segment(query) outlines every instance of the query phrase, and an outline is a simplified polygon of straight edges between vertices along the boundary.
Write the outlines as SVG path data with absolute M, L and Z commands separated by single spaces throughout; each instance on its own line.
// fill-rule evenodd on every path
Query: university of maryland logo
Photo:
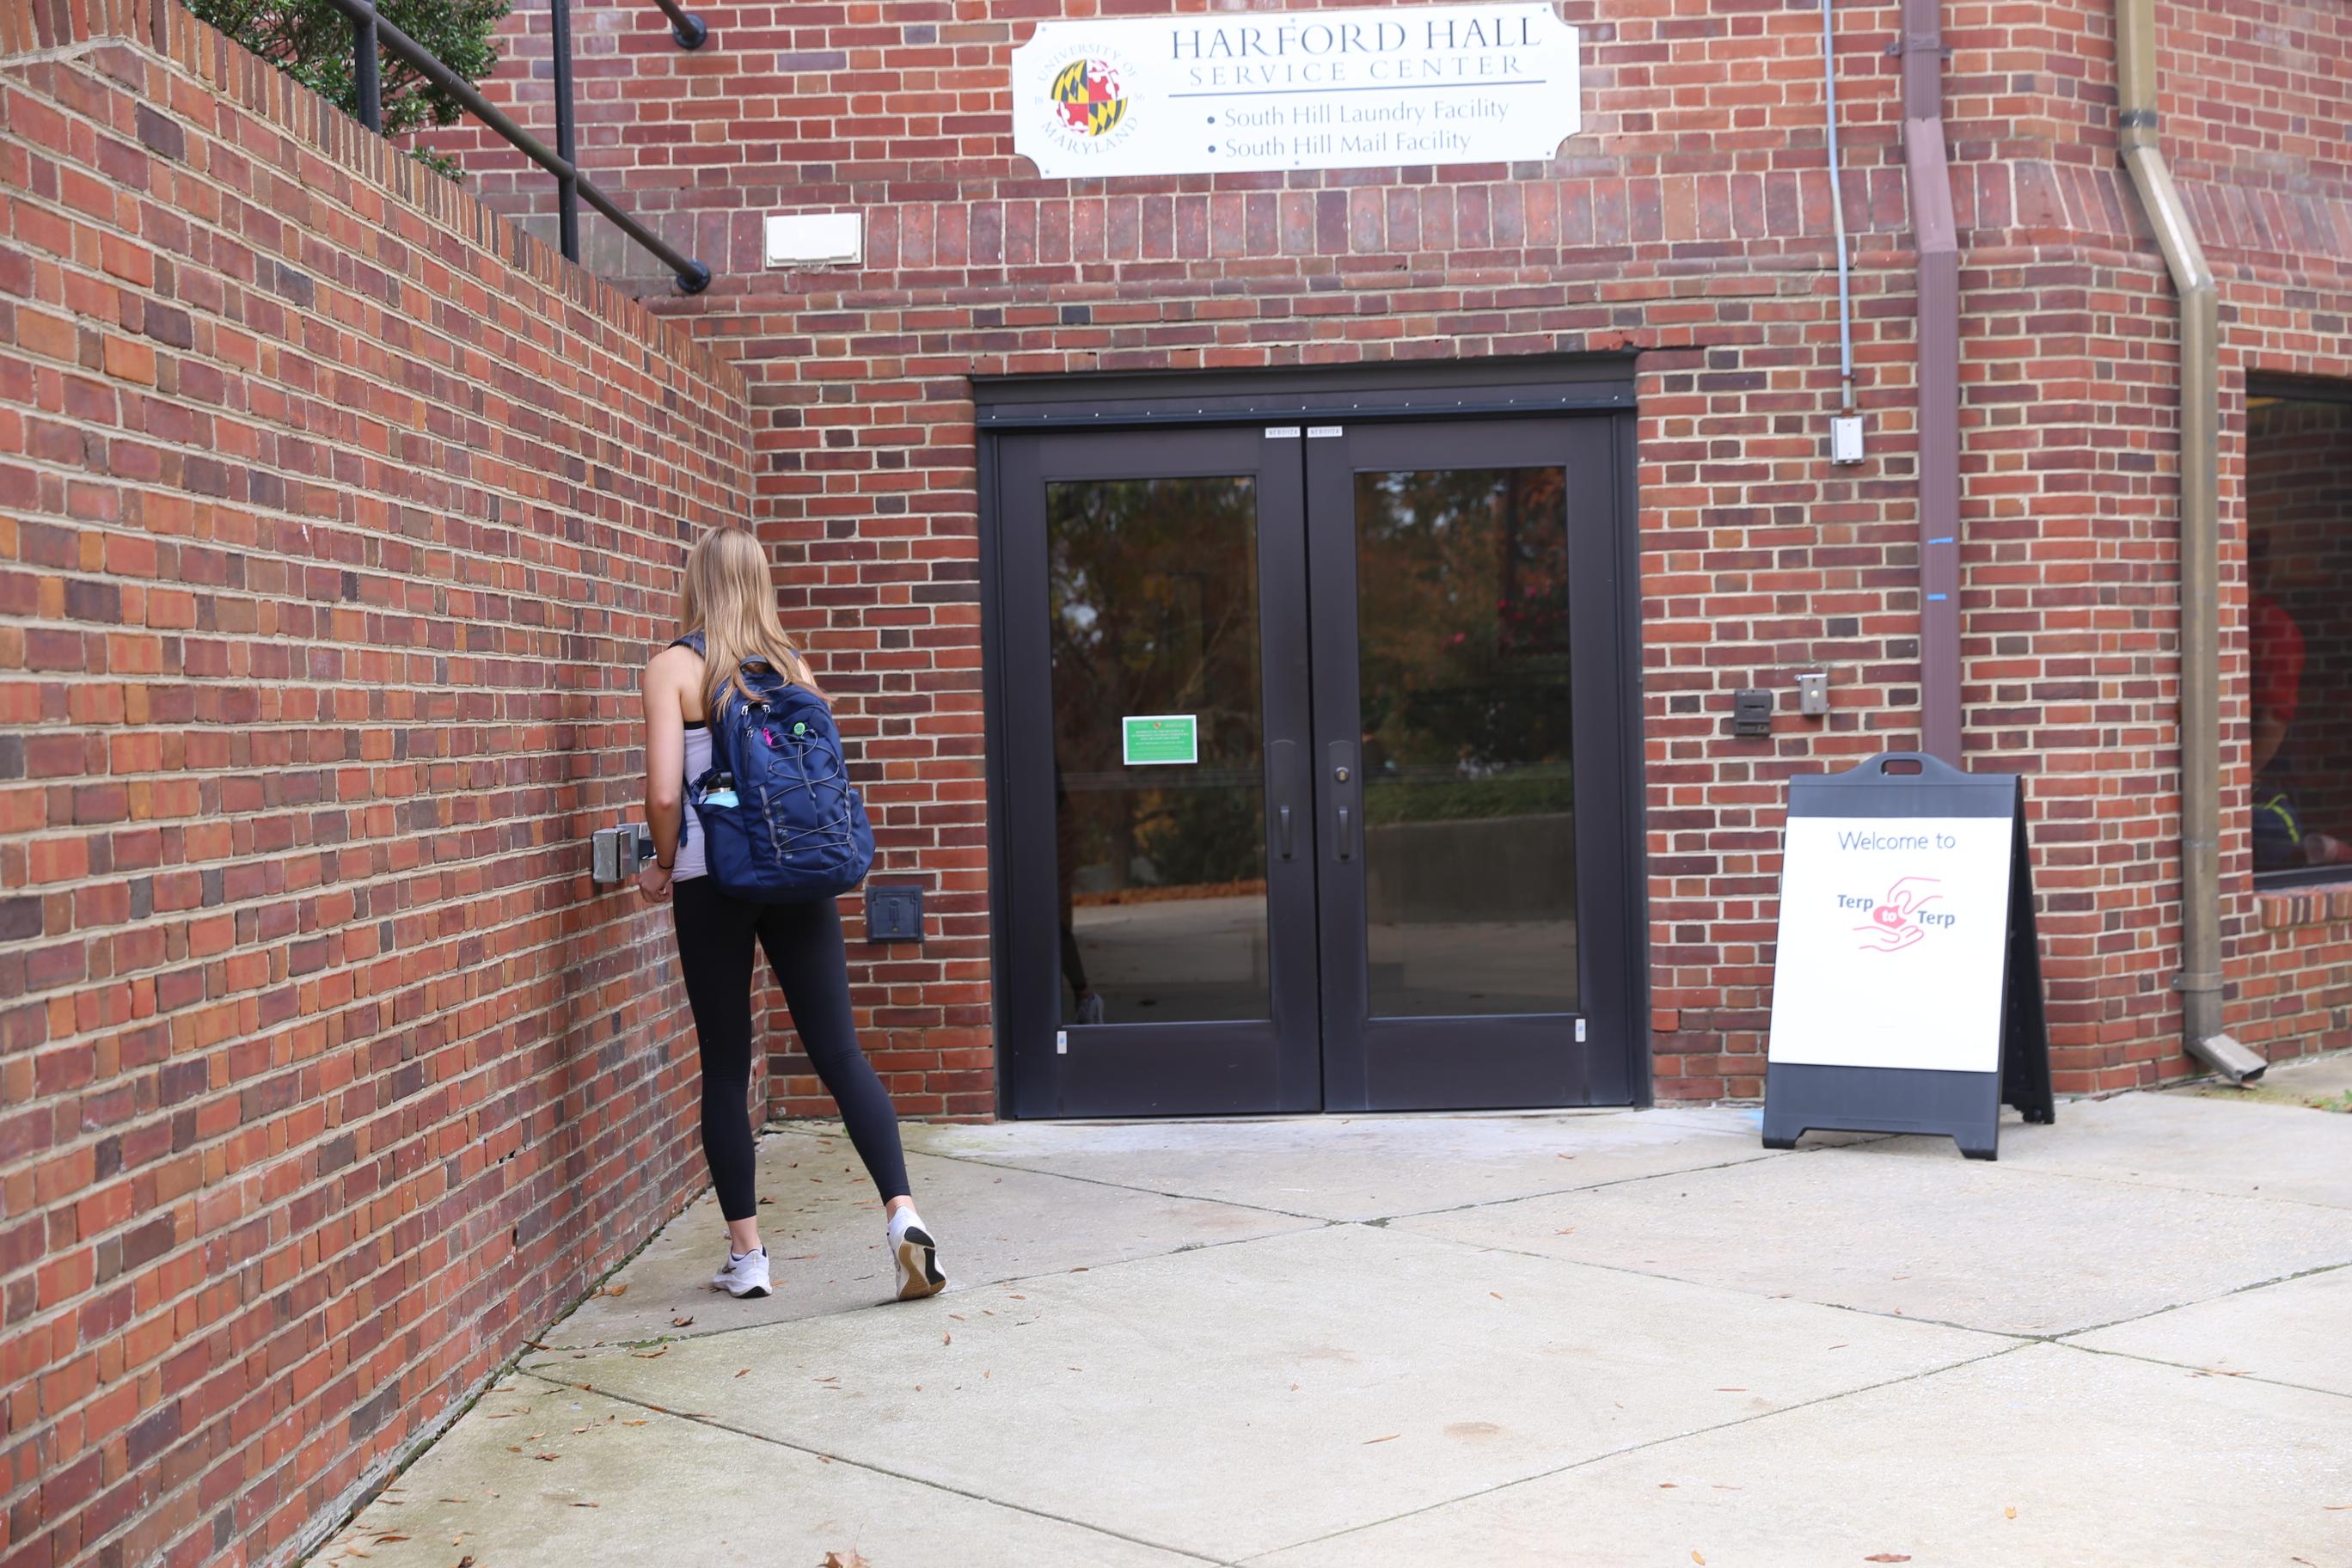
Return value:
M 1051 89 L 1062 123 L 1071 132 L 1085 137 L 1102 137 L 1118 124 L 1126 110 L 1126 100 L 1117 68 L 1102 58 L 1082 58 L 1064 65 L 1054 76 Z

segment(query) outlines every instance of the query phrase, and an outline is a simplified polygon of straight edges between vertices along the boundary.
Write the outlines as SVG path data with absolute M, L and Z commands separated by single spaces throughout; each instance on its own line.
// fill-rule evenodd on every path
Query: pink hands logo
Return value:
M 1889 953 L 1903 951 L 1923 939 L 1926 930 L 1916 917 L 1928 904 L 1938 901 L 1942 896 L 1924 889 L 1940 885 L 1937 879 L 1905 877 L 1892 885 L 1885 899 L 1874 907 L 1868 922 L 1853 929 L 1864 938 L 1858 945 L 1862 951 Z

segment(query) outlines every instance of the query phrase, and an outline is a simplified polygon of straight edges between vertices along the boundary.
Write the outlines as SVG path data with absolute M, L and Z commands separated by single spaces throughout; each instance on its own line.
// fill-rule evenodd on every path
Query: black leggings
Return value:
M 856 1042 L 838 908 L 832 899 L 784 905 L 758 905 L 729 898 L 706 876 L 674 884 L 673 905 L 685 984 L 698 1037 L 703 1082 L 702 1132 L 705 1152 L 727 1221 L 748 1219 L 755 1214 L 754 1147 L 747 1108 L 753 1034 L 751 987 L 755 935 L 775 971 L 803 1049 L 839 1109 L 851 1140 L 885 1201 L 909 1192 L 894 1107 Z

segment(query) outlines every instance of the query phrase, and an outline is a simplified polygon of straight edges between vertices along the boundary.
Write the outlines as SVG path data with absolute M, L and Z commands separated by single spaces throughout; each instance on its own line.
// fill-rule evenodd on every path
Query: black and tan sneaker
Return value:
M 918 1220 L 902 1226 L 893 1226 L 893 1251 L 898 1262 L 898 1300 L 914 1300 L 939 1293 L 948 1282 L 936 1259 L 936 1243 Z

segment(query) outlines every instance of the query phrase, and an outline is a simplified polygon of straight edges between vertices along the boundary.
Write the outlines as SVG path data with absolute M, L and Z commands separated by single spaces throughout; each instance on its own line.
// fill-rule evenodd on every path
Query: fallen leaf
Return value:
M 640 1359 L 656 1359 L 667 1353 L 667 1347 L 648 1352 L 630 1352 L 635 1356 Z
M 588 1426 L 584 1426 L 572 1429 L 573 1435 L 579 1435 L 583 1434 L 592 1428 Z
M 2012 1520 L 2017 1517 L 2017 1509 L 2012 1506 L 2005 1508 L 2005 1517 Z
M 601 1505 L 593 1501 L 574 1501 L 569 1505 L 577 1508 L 597 1508 Z
M 411 1538 L 406 1535 L 398 1533 L 387 1533 L 378 1535 L 373 1538 L 373 1544 L 379 1545 L 406 1542 Z
M 1887 1552 L 1868 1555 L 1863 1560 L 1869 1563 L 1908 1563 L 1911 1559 L 1908 1554 Z
M 1491 1291 L 1489 1293 L 1490 1297 L 1498 1300 L 1503 1300 L 1502 1296 L 1498 1292 Z
M 1362 1446 L 1370 1446 L 1397 1439 L 1402 1434 L 1391 1434 L 1366 1441 Z
M 688 1314 L 672 1318 L 672 1326 L 681 1328 L 691 1325 L 695 1321 L 693 1317 Z
M 536 1459 L 545 1462 L 552 1462 L 561 1458 L 560 1453 L 551 1452 L 543 1452 L 533 1456 Z
M 615 1298 L 625 1295 L 628 1288 L 625 1283 L 609 1285 L 604 1288 L 604 1294 Z
M 455 1568 L 475 1568 L 476 1561 L 475 1557 L 469 1553 L 463 1557 Z
M 642 1426 L 648 1424 L 646 1420 L 640 1419 L 628 1421 L 622 1424 L 631 1426 Z
M 773 1204 L 775 1200 L 771 1196 L 761 1196 L 758 1200 L 759 1205 L 765 1205 Z
M 1571 1226 L 1556 1230 L 1555 1235 L 1563 1235 L 1573 1234 L 1576 1227 Z
M 872 1568 L 869 1561 L 853 1549 L 845 1555 L 837 1552 L 828 1552 L 821 1568 Z
M 1678 1483 L 1666 1482 L 1658 1484 L 1659 1489 L 1678 1489 Z
M 942 1340 L 943 1346 L 951 1342 L 951 1331 L 943 1331 Z
M 751 1369 L 747 1367 L 739 1371 L 734 1376 L 739 1379 L 747 1374 Z
M 1706 1561 L 1698 1550 L 1694 1549 L 1690 1555 L 1695 1563 L 1704 1565 Z

